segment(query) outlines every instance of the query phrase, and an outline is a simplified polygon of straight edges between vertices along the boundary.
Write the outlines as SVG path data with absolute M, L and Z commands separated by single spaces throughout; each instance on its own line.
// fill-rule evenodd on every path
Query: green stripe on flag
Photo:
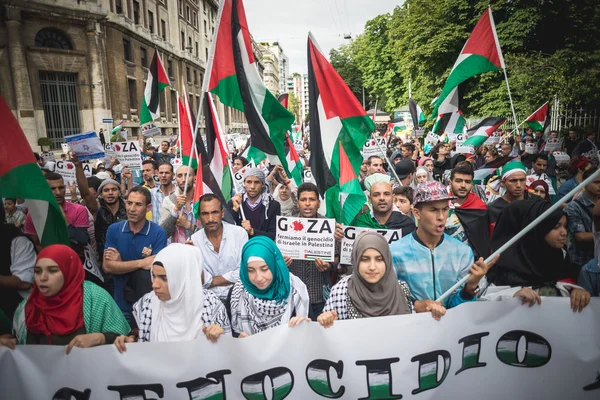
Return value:
M 524 123 L 535 131 L 542 131 L 545 129 L 539 121 L 527 121 Z
M 211 90 L 211 93 L 215 94 L 220 97 L 218 98 L 223 104 L 238 110 L 240 111 L 244 111 L 244 108 L 236 74 L 231 76 L 224 78 L 219 81 L 217 86 Z

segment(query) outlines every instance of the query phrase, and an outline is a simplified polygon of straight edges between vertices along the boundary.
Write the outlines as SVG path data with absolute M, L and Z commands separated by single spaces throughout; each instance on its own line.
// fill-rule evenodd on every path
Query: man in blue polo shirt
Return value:
M 106 238 L 103 267 L 105 272 L 114 275 L 114 298 L 126 318 L 131 322 L 131 306 L 144 295 L 152 290 L 152 283 L 150 270 L 156 254 L 167 245 L 167 235 L 164 229 L 145 218 L 147 212 L 151 210 L 151 195 L 147 188 L 138 186 L 131 189 L 126 201 L 127 220 L 115 223 L 109 226 Z

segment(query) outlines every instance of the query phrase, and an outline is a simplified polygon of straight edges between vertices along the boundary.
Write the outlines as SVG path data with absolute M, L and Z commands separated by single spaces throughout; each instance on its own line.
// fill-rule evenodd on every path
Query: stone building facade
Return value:
M 139 113 L 149 65 L 156 49 L 160 55 L 172 85 L 162 92 L 160 100 L 160 119 L 156 121 L 163 135 L 177 134 L 177 93 L 183 95 L 184 88 L 194 109 L 198 109 L 209 50 L 218 11 L 218 0 L 0 0 L 0 92 L 18 119 L 32 147 L 36 150 L 39 137 L 50 137 L 54 148 L 59 148 L 64 136 L 81 132 L 109 130 L 122 120 L 133 136 L 139 134 Z M 243 113 L 217 105 L 226 129 L 234 131 L 247 131 Z M 103 124 L 102 119 L 113 119 L 115 124 Z

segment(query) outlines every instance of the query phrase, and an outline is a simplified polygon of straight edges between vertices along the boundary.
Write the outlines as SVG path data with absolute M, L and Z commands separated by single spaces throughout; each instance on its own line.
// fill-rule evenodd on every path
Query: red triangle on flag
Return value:
M 476 54 L 488 58 L 492 64 L 501 69 L 503 68 L 500 52 L 499 44 L 492 19 L 491 13 L 488 7 L 480 18 L 462 50 L 461 54 Z
M 341 141 L 337 143 L 339 143 L 339 158 L 340 172 L 339 183 L 340 187 L 346 183 L 355 179 L 356 179 L 356 175 L 353 168 L 351 163 L 345 151 Z

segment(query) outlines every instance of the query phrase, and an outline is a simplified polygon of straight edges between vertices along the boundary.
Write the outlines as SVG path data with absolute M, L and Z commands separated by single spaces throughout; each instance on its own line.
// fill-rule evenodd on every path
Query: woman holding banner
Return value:
M 318 317 L 317 321 L 326 328 L 331 327 L 335 320 L 339 320 L 409 314 L 413 312 L 413 306 L 409 287 L 405 282 L 397 280 L 395 271 L 392 265 L 392 258 L 388 242 L 382 235 L 373 231 L 365 231 L 356 238 L 352 252 L 353 274 L 342 278 L 332 289 L 322 314 Z M 445 314 L 445 308 L 441 305 L 435 303 L 426 310 L 431 312 L 434 318 L 438 320 Z
M 93 283 L 85 280 L 85 270 L 78 255 L 70 247 L 63 245 L 52 245 L 43 249 L 38 255 L 34 269 L 34 285 L 28 298 L 22 302 L 16 310 L 13 323 L 18 344 L 67 345 L 67 355 L 73 347 L 87 348 L 105 344 L 112 344 L 118 335 L 127 334 L 130 330 L 129 325 L 114 301 L 106 291 Z
M 226 304 L 230 316 L 233 335 L 242 338 L 286 323 L 291 327 L 308 320 L 309 298 L 307 288 L 301 280 L 289 272 L 282 255 L 275 242 L 264 236 L 257 236 L 247 241 L 242 250 L 242 257 L 240 265 L 240 281 L 234 284 L 229 293 Z
M 563 297 L 570 297 L 573 311 L 581 311 L 589 304 L 591 294 L 573 283 L 578 273 L 563 250 L 567 239 L 566 217 L 561 210 L 556 210 L 524 236 L 524 237 L 502 253 L 495 266 L 487 273 L 487 279 L 491 284 L 483 295 L 482 300 L 499 300 L 515 297 L 519 297 L 530 306 L 541 303 L 541 296 Z M 507 206 L 500 215 L 491 241 L 491 247 L 495 251 L 549 208 L 551 204 L 538 198 L 514 202 Z
M 203 259 L 200 250 L 193 246 L 174 243 L 162 250 L 157 254 L 151 269 L 153 291 L 145 295 L 134 304 L 132 312 L 139 329 L 138 336 L 120 336 L 114 344 L 121 353 L 126 351 L 125 343 L 137 341 L 142 342 L 162 342 L 191 341 L 203 336 L 214 343 L 222 334 L 231 335 L 230 325 L 226 310 L 219 298 L 212 292 L 203 288 Z

